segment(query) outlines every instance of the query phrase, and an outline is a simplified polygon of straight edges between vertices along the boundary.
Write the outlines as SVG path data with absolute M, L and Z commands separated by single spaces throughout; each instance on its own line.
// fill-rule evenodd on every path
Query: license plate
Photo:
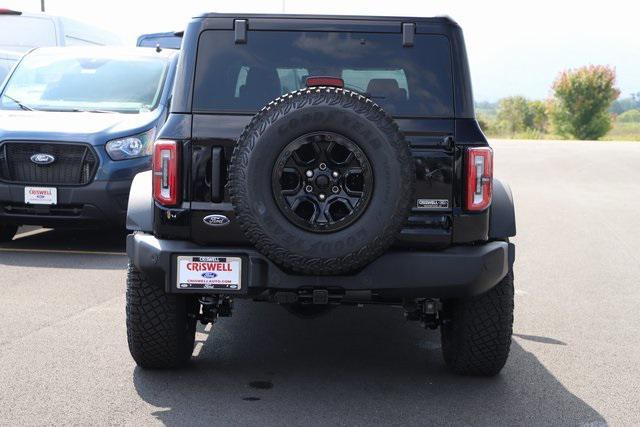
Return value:
M 227 290 L 236 291 L 241 289 L 241 276 L 242 262 L 241 258 L 236 257 L 202 256 L 177 256 L 177 289 Z
M 33 204 L 52 205 L 57 204 L 57 188 L 47 187 L 25 187 L 24 194 L 24 199 L 26 204 Z

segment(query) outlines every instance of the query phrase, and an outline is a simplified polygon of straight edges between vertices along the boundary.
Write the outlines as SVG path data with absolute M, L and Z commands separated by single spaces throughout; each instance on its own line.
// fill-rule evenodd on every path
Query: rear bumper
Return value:
M 491 242 L 475 246 L 458 246 L 439 251 L 389 251 L 359 271 L 349 275 L 337 276 L 313 276 L 288 273 L 258 252 L 250 248 L 219 248 L 205 247 L 184 241 L 158 239 L 150 234 L 139 233 L 129 235 L 127 239 L 127 253 L 135 267 L 146 275 L 149 280 L 171 293 L 186 293 L 195 291 L 178 290 L 175 284 L 175 268 L 177 255 L 205 255 L 238 256 L 243 257 L 243 295 L 253 297 L 269 291 L 295 291 L 317 289 L 356 294 L 360 292 L 382 298 L 456 298 L 480 294 L 492 288 L 507 274 L 515 259 L 515 245 L 505 242 Z M 213 293 L 224 293 L 218 290 Z
M 24 185 L 0 183 L 0 223 L 7 223 L 23 225 L 38 225 L 48 227 L 85 227 L 109 225 L 119 227 L 124 227 L 128 196 L 131 185 L 131 180 L 121 180 L 117 181 L 94 181 L 87 185 L 76 187 L 57 187 L 58 204 L 50 206 L 42 205 L 24 205 Z

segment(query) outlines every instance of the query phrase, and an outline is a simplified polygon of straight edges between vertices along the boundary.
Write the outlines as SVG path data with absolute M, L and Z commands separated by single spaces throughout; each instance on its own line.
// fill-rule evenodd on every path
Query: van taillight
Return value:
M 466 209 L 470 211 L 481 211 L 489 207 L 492 197 L 493 163 L 493 153 L 491 148 L 487 147 L 479 148 L 468 148 L 466 157 L 467 165 Z
M 155 200 L 160 204 L 164 206 L 174 206 L 178 204 L 180 195 L 179 193 L 178 166 L 178 144 L 176 141 L 164 140 L 159 140 L 154 143 L 153 164 L 153 195 Z

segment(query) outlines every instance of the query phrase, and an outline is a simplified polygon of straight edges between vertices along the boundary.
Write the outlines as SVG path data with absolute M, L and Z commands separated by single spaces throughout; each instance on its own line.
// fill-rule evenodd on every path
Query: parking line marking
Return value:
M 201 342 L 197 342 L 194 348 L 194 350 L 192 354 L 193 357 L 198 357 L 203 346 L 203 343 Z
M 0 248 L 0 252 L 15 252 L 38 253 L 79 254 L 98 255 L 102 255 L 121 256 L 126 255 L 126 252 L 111 252 L 93 251 L 71 250 L 61 250 L 39 249 L 34 249 L 12 248 Z
M 53 229 L 43 228 L 39 228 L 41 229 L 37 229 L 20 233 L 15 235 L 14 240 L 17 240 L 26 237 L 35 235 L 40 234 L 51 231 Z

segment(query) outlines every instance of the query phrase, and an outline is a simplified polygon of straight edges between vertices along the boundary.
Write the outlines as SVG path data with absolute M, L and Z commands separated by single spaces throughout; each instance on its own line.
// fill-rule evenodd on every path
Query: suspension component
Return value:
M 229 317 L 232 315 L 233 301 L 229 296 L 219 295 L 214 295 L 210 296 L 203 296 L 199 298 L 199 302 L 201 305 L 201 312 L 198 317 L 198 320 L 204 325 L 215 322 L 218 317 Z
M 430 329 L 436 329 L 441 323 L 440 313 L 442 309 L 442 304 L 439 300 L 429 299 L 424 299 L 422 300 L 404 302 L 405 318 L 408 320 L 420 321 L 422 327 Z

